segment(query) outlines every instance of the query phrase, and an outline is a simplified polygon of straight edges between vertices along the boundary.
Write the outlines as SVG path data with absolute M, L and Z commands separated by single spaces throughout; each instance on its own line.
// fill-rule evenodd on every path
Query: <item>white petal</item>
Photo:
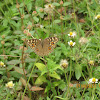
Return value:
M 70 45 L 70 42 L 67 43 Z
M 96 83 L 98 80 L 99 79 L 96 79 Z
M 72 40 L 69 41 L 72 42 Z
M 73 34 L 73 37 L 77 36 L 76 35 L 75 31 Z
M 89 82 L 92 82 L 92 79 L 89 79 Z
M 8 84 L 6 84 L 6 87 L 8 87 Z
M 77 43 L 74 42 L 72 46 L 73 46 Z
M 44 5 L 46 9 L 47 7 L 48 9 L 48 5 Z
M 67 35 L 70 36 L 70 34 Z
M 94 18 L 97 19 L 97 16 Z

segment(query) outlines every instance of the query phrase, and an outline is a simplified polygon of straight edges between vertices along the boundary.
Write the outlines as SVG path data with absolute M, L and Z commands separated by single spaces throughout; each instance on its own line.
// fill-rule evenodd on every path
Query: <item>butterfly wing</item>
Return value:
M 50 38 L 45 38 L 47 39 L 43 40 L 43 55 L 45 56 L 52 52 L 55 47 L 57 42 L 58 42 L 58 38 L 56 37 L 48 37 Z
M 42 40 L 40 39 L 29 39 L 31 40 L 27 40 L 27 44 L 29 45 L 32 50 L 34 50 L 35 53 L 40 56 L 43 56 L 43 49 L 42 44 L 41 46 Z

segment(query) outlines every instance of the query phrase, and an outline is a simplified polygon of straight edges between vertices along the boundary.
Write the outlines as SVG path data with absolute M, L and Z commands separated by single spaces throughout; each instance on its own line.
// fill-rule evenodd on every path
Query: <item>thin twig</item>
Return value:
M 43 55 L 43 59 L 46 67 L 47 67 L 49 80 L 50 80 L 51 87 L 51 91 L 55 94 L 53 95 L 57 95 L 55 93 L 55 90 L 53 86 L 51 81 L 51 77 L 49 76 L 50 72 L 46 62 L 44 57 Z M 53 90 L 52 91 L 52 89 L 53 89 Z
M 17 8 L 19 12 L 21 19 L 21 26 L 23 26 L 23 20 L 21 16 L 22 16 L 21 12 L 19 8 Z M 19 5 L 18 1 L 16 0 L 16 4 Z
M 22 62 L 22 66 L 25 78 L 27 84 L 27 77 L 25 72 L 24 59 L 24 48 L 25 42 L 23 43 L 22 56 L 21 60 Z M 29 86 L 30 85 L 27 86 L 28 88 L 30 98 L 31 100 L 31 92 Z
M 6 57 L 4 56 L 15 57 L 20 57 L 22 56 L 18 56 L 6 55 L 0 55 L 1 56 Z
M 9 81 L 9 74 L 7 69 L 7 65 L 5 68 L 6 68 L 7 78 Z M 4 44 L 2 44 L 3 54 L 4 55 L 5 53 Z M 4 64 L 5 62 L 5 56 L 2 57 L 4 57 Z
M 32 17 L 27 8 L 24 2 L 24 0 L 22 0 L 25 8 L 27 12 L 28 13 L 30 18 L 32 22 L 32 26 L 34 26 L 34 23 L 33 25 L 34 21 Z

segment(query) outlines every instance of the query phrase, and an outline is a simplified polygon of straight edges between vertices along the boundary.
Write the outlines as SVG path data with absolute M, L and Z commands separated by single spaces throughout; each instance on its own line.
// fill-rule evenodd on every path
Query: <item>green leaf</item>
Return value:
M 57 64 L 50 59 L 47 58 L 47 66 L 49 71 L 52 72 L 58 69 L 62 70 L 62 67 L 61 69 L 60 65 Z
M 46 68 L 46 66 L 44 64 L 40 63 L 36 63 L 35 65 L 40 71 L 44 71 Z
M 4 72 L 0 71 L 0 74 L 3 75 L 3 73 Z
M 44 16 L 44 13 L 38 13 L 41 18 L 45 17 Z
M 3 68 L 0 68 L 0 71 L 5 71 L 7 69 Z
M 0 25 L 0 32 L 4 31 L 7 27 L 7 26 Z
M 60 4 L 56 2 L 55 2 L 51 4 L 55 6 L 60 6 Z
M 52 100 L 48 97 L 47 95 L 47 100 Z
M 81 74 L 82 70 L 80 65 L 78 64 L 76 65 L 75 66 L 75 74 L 77 81 L 81 76 Z
M 8 62 L 6 63 L 8 64 L 15 65 L 20 63 L 20 60 L 12 60 Z
M 61 22 L 61 20 L 57 19 L 59 20 L 54 20 L 53 24 L 54 23 L 56 23 L 56 24 Z
M 26 80 L 22 77 L 21 76 L 20 80 L 24 87 L 25 85 L 26 87 L 27 83 Z M 29 84 L 28 82 L 28 87 L 31 88 L 30 82 Z
M 36 0 L 35 2 L 35 6 L 42 6 L 43 4 L 44 3 L 40 1 L 42 0 Z
M 61 56 L 61 50 L 59 48 L 55 50 L 57 50 L 55 53 L 55 59 L 58 61 Z
M 5 43 L 5 46 L 11 46 L 13 44 L 9 43 Z
M 42 70 L 41 76 L 49 71 L 46 69 L 43 71 Z
M 63 6 L 67 6 L 71 4 L 70 2 L 66 2 L 63 4 Z
M 65 45 L 66 44 L 60 43 L 61 48 L 63 53 L 65 54 L 63 55 L 67 55 L 67 49 Z
M 23 69 L 18 67 L 14 67 L 15 71 L 21 74 L 24 74 L 25 71 L 25 75 L 27 73 L 25 69 L 24 68 L 24 72 L 23 73 Z
M 30 2 L 31 3 L 27 4 L 28 11 L 31 11 L 32 7 L 32 3 Z
M 39 22 L 39 18 L 35 16 L 35 17 L 32 18 L 37 22 Z
M 41 83 L 46 82 L 46 78 L 44 76 L 40 76 L 36 79 L 35 84 L 43 84 Z
M 26 57 L 25 62 L 29 62 L 28 63 L 36 61 L 36 59 L 27 58 Z
M 8 71 L 12 70 L 15 66 L 13 65 L 8 65 L 7 68 Z
M 60 80 L 59 84 L 59 88 L 62 90 L 66 87 L 67 83 L 65 82 L 63 81 L 65 80 Z
M 50 81 L 46 82 L 49 84 L 47 85 L 44 92 L 46 93 L 47 92 L 50 90 L 51 90 L 51 85 Z
M 10 74 L 14 77 L 18 78 L 18 80 L 21 76 L 22 78 L 22 74 L 19 74 L 19 73 L 15 71 L 11 71 Z
M 54 71 L 51 73 L 49 73 L 50 76 L 57 79 L 61 79 L 59 75 Z

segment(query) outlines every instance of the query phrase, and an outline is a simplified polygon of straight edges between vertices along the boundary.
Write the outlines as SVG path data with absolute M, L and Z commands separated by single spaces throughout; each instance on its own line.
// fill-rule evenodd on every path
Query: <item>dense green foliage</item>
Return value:
M 100 99 L 100 86 L 99 82 L 100 76 L 100 1 L 94 0 L 36 0 L 2 0 L 0 3 L 0 61 L 3 61 L 0 65 L 0 100 L 96 100 Z M 27 45 L 26 40 L 34 38 L 39 39 L 44 39 L 49 37 L 56 37 L 60 40 L 57 43 L 56 48 L 47 56 L 41 57 L 35 54 L 33 50 Z M 98 79 L 98 84 L 92 83 L 97 86 L 93 87 L 89 87 L 88 83 L 90 78 L 94 78 Z M 15 87 L 11 88 L 7 87 L 7 82 L 13 81 Z M 71 39 L 73 41 L 72 45 L 68 45 Z M 75 36 L 68 36 L 75 33 Z M 74 41 L 76 45 L 73 45 Z M 79 83 L 82 86 L 78 86 Z M 65 60 L 65 63 L 62 61 Z

